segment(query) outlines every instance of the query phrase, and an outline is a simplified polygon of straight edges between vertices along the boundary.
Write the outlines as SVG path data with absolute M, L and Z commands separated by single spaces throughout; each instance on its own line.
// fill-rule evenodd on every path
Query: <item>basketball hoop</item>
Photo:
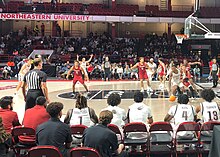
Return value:
M 175 36 L 177 40 L 177 44 L 182 44 L 183 40 L 183 39 L 187 39 L 187 35 L 183 34 L 175 34 Z

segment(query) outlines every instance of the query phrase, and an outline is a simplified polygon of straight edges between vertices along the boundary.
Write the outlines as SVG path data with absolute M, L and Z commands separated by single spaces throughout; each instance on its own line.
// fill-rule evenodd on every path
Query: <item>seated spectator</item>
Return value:
M 3 78 L 6 79 L 10 79 L 12 75 L 13 72 L 11 67 L 7 65 L 3 68 L 2 74 L 3 72 Z
M 0 99 L 0 108 L 1 106 L 0 113 L 0 117 L 2 117 L 2 119 L 3 125 L 6 131 L 6 132 L 11 134 L 11 128 L 16 127 L 14 126 L 19 126 L 20 124 L 19 119 L 18 121 L 18 116 L 16 112 L 12 111 L 13 109 L 13 97 L 9 96 L 6 96 Z
M 200 67 L 199 69 L 197 64 L 194 69 L 193 67 L 193 76 L 196 78 L 200 79 Z
M 113 114 L 113 118 L 111 122 L 111 124 L 114 124 L 118 126 L 121 131 L 122 131 L 122 128 L 125 124 L 125 120 L 127 119 L 126 115 L 125 110 L 117 106 L 121 103 L 121 98 L 119 94 L 115 93 L 113 93 L 108 96 L 107 102 L 109 106 L 101 110 L 103 111 L 107 110 L 112 112 Z
M 101 72 L 101 70 L 98 66 L 97 64 L 91 73 L 91 77 L 96 79 L 100 78 Z
M 2 119 L 0 116 L 0 156 L 2 157 L 6 157 L 7 155 L 7 149 L 9 148 L 11 135 L 5 131 L 4 127 L 2 123 Z
M 171 123 L 173 127 L 174 132 L 174 136 L 176 133 L 175 133 L 180 123 L 186 122 L 195 121 L 197 116 L 196 115 L 195 109 L 194 106 L 188 104 L 189 100 L 188 96 L 186 94 L 182 94 L 178 96 L 178 100 L 177 101 L 179 104 L 172 106 L 169 110 L 167 115 L 165 116 L 164 121 L 167 122 L 171 122 L 172 118 L 173 119 L 173 123 Z M 177 134 L 177 138 L 182 139 L 192 139 L 194 136 L 193 132 L 189 131 L 182 131 Z
M 36 131 L 37 126 L 49 120 L 50 117 L 46 110 L 47 102 L 46 98 L 43 96 L 39 96 L 36 100 L 36 105 L 34 107 L 27 110 L 25 112 L 23 120 L 23 124 L 25 127 L 29 127 L 35 129 Z
M 112 64 L 111 73 L 112 80 L 113 79 L 118 79 L 117 68 L 118 68 L 116 64 L 117 63 Z
M 214 101 L 215 95 L 214 91 L 211 89 L 205 89 L 201 92 L 200 96 L 201 94 L 202 99 L 206 100 L 196 107 L 196 113 L 201 113 L 201 122 L 204 123 L 210 121 L 220 121 L 220 115 L 219 108 L 218 104 Z M 202 132 L 203 135 L 211 136 L 210 132 Z
M 130 70 L 129 65 L 126 65 L 124 69 L 123 77 L 129 79 L 130 79 L 131 72 L 131 68 Z
M 131 79 L 136 80 L 134 79 L 138 79 L 138 70 L 139 69 L 135 68 L 131 70 L 131 77 L 130 75 Z M 133 67 L 132 63 L 130 66 L 131 67 Z
M 123 72 L 123 68 L 120 64 L 117 69 L 117 74 L 119 79 L 122 80 Z
M 87 99 L 85 97 L 80 94 L 78 95 L 77 95 L 75 108 L 68 111 L 64 121 L 66 124 L 75 125 L 82 124 L 89 127 L 95 125 L 97 122 L 98 124 L 98 119 L 95 113 L 95 111 L 91 108 L 87 106 Z
M 123 143 L 118 145 L 118 142 L 116 134 L 109 129 L 108 129 L 107 125 L 110 124 L 112 119 L 113 119 L 113 115 L 112 112 L 108 111 L 102 111 L 99 116 L 99 124 L 97 125 L 86 129 L 83 134 L 83 140 L 82 142 L 83 146 L 88 147 L 94 148 L 95 149 L 99 152 L 102 157 L 111 157 L 116 156 L 120 157 L 124 157 L 127 155 L 122 151 L 124 147 Z
M 49 114 L 51 118 L 46 122 L 38 126 L 36 132 L 36 141 L 37 145 L 51 145 L 57 147 L 60 151 L 63 156 L 63 157 L 67 157 L 68 151 L 69 151 L 72 140 L 71 131 L 70 126 L 60 121 L 61 115 L 62 117 L 63 104 L 59 102 L 52 102 L 47 106 L 46 110 Z
M 143 103 L 144 96 L 142 92 L 139 91 L 134 93 L 134 99 L 135 103 L 130 106 L 129 105 L 128 114 L 128 121 L 129 123 L 134 122 L 141 122 L 145 124 L 147 126 L 152 123 L 153 123 L 153 118 L 152 116 L 150 107 L 148 106 Z M 141 133 L 130 133 L 129 136 L 129 138 L 136 139 L 142 138 L 147 136 L 147 134 Z

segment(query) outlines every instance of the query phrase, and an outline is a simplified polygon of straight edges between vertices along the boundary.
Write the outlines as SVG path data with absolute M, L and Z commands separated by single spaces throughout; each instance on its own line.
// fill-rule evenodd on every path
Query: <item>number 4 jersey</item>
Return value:
M 214 121 L 219 121 L 220 117 L 219 112 L 219 108 L 217 103 L 215 102 L 204 102 L 200 104 L 201 111 L 202 117 L 203 122 Z
M 169 111 L 168 114 L 172 116 L 173 116 L 174 120 L 174 125 L 178 125 L 183 122 L 185 122 L 194 121 L 194 117 L 196 114 L 194 106 L 185 104 L 177 104 L 179 105 L 172 106 Z

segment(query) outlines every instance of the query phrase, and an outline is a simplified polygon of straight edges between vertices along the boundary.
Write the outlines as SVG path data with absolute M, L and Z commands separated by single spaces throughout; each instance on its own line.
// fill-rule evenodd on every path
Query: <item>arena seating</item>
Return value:
M 88 12 L 88 14 L 93 15 L 99 15 L 120 16 L 127 16 L 138 15 L 139 13 L 139 6 L 137 5 L 121 4 L 117 4 L 115 9 L 110 8 L 100 3 L 99 4 L 95 3 L 91 3 L 87 5 L 80 3 L 57 3 L 56 7 L 54 8 L 51 7 L 51 3 L 47 2 L 43 3 L 39 3 L 35 2 L 32 4 L 26 4 L 22 1 L 9 1 L 5 7 L 2 3 L 0 6 L 3 10 L 3 12 L 35 12 L 52 13 L 50 12 L 65 13 L 84 14 L 84 9 L 86 8 Z M 161 11 L 157 5 L 146 5 L 145 8 L 145 16 L 156 17 L 186 17 L 190 15 L 193 11 L 193 9 L 190 11 Z M 215 18 L 220 17 L 220 11 L 219 7 L 201 7 L 200 9 L 200 13 L 201 17 L 208 18 Z
M 31 148 L 28 152 L 28 153 L 27 157 L 34 157 L 39 156 L 44 157 L 42 156 L 49 157 L 62 157 L 62 156 L 59 151 L 58 148 L 57 148 L 53 146 L 38 146 Z
M 120 143 L 123 143 L 128 146 L 146 145 L 146 152 L 141 152 L 149 155 L 152 154 L 176 154 L 178 157 L 178 154 L 186 154 L 195 153 L 199 154 L 204 153 L 204 148 L 200 146 L 206 144 L 211 144 L 211 137 L 203 136 L 201 132 L 208 131 L 212 131 L 215 124 L 216 125 L 220 125 L 220 122 L 209 122 L 205 123 L 200 127 L 199 123 L 193 122 L 185 122 L 180 124 L 177 130 L 175 137 L 177 137 L 177 132 L 184 131 L 192 131 L 196 132 L 195 137 L 191 140 L 181 140 L 176 138 L 172 138 L 171 134 L 169 133 L 173 131 L 171 125 L 167 122 L 154 122 L 150 127 L 148 132 L 144 123 L 129 123 L 125 125 L 124 129 L 124 137 Z M 46 155 L 49 157 L 52 153 L 54 157 L 59 157 L 59 153 L 58 149 L 52 146 L 42 146 L 26 145 L 21 147 L 17 147 L 19 143 L 14 143 L 12 146 L 13 150 L 15 151 L 18 156 L 20 150 L 25 149 L 29 149 L 28 153 L 28 157 L 34 157 L 36 153 L 39 154 Z M 99 155 L 97 151 L 93 149 L 89 148 L 81 147 L 80 146 L 72 149 L 71 152 L 72 156 L 76 155 L 78 157 L 86 152 L 91 155 L 99 157 Z M 15 127 L 12 131 L 12 137 L 14 140 L 17 136 L 24 135 L 31 135 L 35 132 L 28 128 L 20 127 Z M 133 132 L 141 132 L 149 134 L 146 138 L 140 140 L 136 139 L 134 140 L 127 138 L 128 133 Z M 72 126 L 72 132 L 74 135 L 79 133 L 81 134 L 86 127 L 83 126 L 78 128 L 75 132 Z M 120 130 L 111 124 L 107 127 L 117 134 L 120 134 Z M 178 145 L 186 145 L 187 143 L 189 148 L 181 149 L 185 147 L 178 147 Z M 130 153 L 134 154 L 133 150 L 126 150 Z M 166 146 L 166 148 L 162 147 L 161 148 L 162 144 Z M 205 149 L 206 153 L 210 149 Z

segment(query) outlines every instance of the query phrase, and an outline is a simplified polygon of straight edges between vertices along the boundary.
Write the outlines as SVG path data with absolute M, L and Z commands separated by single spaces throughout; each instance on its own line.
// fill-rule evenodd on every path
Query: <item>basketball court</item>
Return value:
M 94 109 L 97 115 L 98 115 L 101 110 L 107 106 L 107 102 L 106 98 L 113 92 L 116 92 L 120 94 L 122 99 L 121 103 L 119 106 L 127 111 L 129 106 L 133 104 L 133 95 L 135 91 L 140 90 L 140 81 L 111 81 L 107 82 L 101 81 L 92 81 L 87 84 L 91 93 L 88 97 L 88 106 Z M 144 103 L 151 108 L 154 121 L 163 121 L 166 114 L 171 106 L 177 104 L 176 102 L 169 102 L 169 96 L 167 91 L 158 90 L 159 82 L 153 80 L 152 85 L 152 89 L 155 90 L 151 93 L 144 92 Z M 68 110 L 75 107 L 75 100 L 71 96 L 72 81 L 63 81 L 49 80 L 47 83 L 49 94 L 50 101 L 58 101 L 64 103 L 63 118 Z M 22 122 L 25 106 L 21 89 L 19 90 L 18 95 L 14 96 L 14 109 L 18 114 L 20 122 Z M 15 88 L 17 84 L 17 81 L 0 81 L 0 93 L 1 97 L 8 95 L 13 95 Z M 201 83 L 196 87 L 200 91 L 202 90 L 202 86 L 206 88 L 212 87 L 210 83 Z M 198 105 L 202 101 L 201 97 L 196 99 L 190 99 L 190 104 L 194 105 Z M 84 87 L 80 84 L 76 84 L 76 91 L 84 93 Z M 216 102 L 220 103 L 219 99 L 217 97 Z

